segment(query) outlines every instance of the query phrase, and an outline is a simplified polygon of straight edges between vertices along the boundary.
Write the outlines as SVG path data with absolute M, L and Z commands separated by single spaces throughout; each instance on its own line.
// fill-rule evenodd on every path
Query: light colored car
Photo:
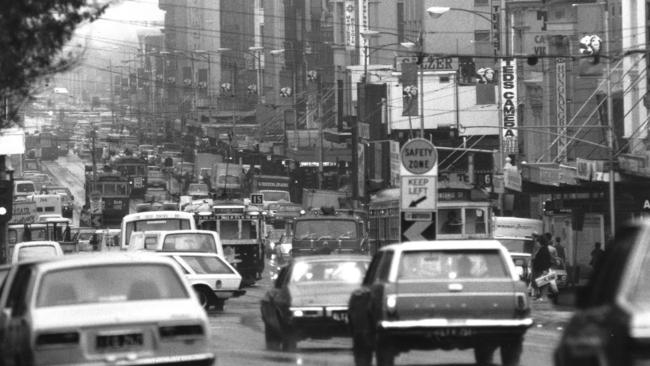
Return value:
M 290 235 L 283 235 L 278 241 L 275 245 L 275 250 L 276 256 L 281 257 L 290 257 L 292 253 L 291 254 L 292 246 L 292 241 L 293 237 Z
M 234 297 L 238 297 L 246 293 L 241 288 L 242 282 L 242 277 L 233 266 L 228 263 L 221 257 L 213 253 L 181 252 L 159 252 L 158 254 L 173 258 L 182 268 L 188 281 L 189 281 L 196 293 L 200 303 L 206 310 L 213 306 L 218 310 L 223 310 L 225 301 L 230 298 Z
M 0 324 L 3 336 L 0 340 L 0 363 L 8 366 L 17 364 L 42 365 L 119 365 L 134 364 L 141 365 L 170 364 L 213 365 L 214 358 L 207 315 L 178 267 L 171 259 L 153 255 L 137 255 L 133 253 L 65 256 L 60 260 L 22 263 L 10 268 L 0 296 Z
M 21 242 L 9 247 L 9 253 L 10 263 L 15 263 L 25 261 L 58 257 L 64 255 L 62 248 L 58 242 L 52 241 L 32 241 L 28 242 Z
M 201 252 L 214 253 L 225 258 L 222 244 L 218 233 L 213 231 L 201 230 L 174 230 L 172 231 L 151 231 L 135 232 L 131 235 L 127 249 L 129 251 L 145 251 L 168 252 Z

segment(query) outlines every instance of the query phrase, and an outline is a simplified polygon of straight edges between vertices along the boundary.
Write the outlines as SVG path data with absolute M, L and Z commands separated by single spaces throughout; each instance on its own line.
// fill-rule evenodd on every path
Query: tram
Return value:
M 128 179 L 128 183 L 130 187 L 130 194 L 132 198 L 144 198 L 144 194 L 147 186 L 147 168 L 148 164 L 147 161 L 141 158 L 133 156 L 121 156 L 114 159 L 111 163 L 113 169 L 119 172 Z
M 440 190 L 438 194 L 438 203 L 435 217 L 436 239 L 490 239 L 490 222 L 492 214 L 491 202 L 487 200 L 471 200 L 468 192 L 461 190 Z M 371 252 L 375 252 L 383 246 L 401 242 L 400 193 L 399 188 L 391 188 L 379 192 L 369 201 L 369 241 Z
M 93 174 L 92 170 L 86 172 L 85 197 L 86 206 L 91 209 L 91 215 L 101 213 L 103 225 L 110 226 L 114 226 L 119 225 L 123 217 L 129 214 L 130 204 L 130 192 L 129 181 L 118 172 L 110 172 L 100 171 Z M 99 206 L 92 202 L 100 202 Z M 92 207 L 94 205 L 99 207 Z

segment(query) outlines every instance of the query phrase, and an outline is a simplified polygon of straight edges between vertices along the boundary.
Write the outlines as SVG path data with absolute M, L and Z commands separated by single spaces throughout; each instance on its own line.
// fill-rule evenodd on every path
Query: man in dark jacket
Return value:
M 540 288 L 536 283 L 536 279 L 543 275 L 548 274 L 553 263 L 553 254 L 549 248 L 550 242 L 545 236 L 539 238 L 541 246 L 532 259 L 532 284 L 535 291 L 535 296 L 536 300 L 543 300 L 547 287 L 552 292 L 548 295 L 554 302 L 557 297 L 557 287 L 550 284 L 542 285 Z

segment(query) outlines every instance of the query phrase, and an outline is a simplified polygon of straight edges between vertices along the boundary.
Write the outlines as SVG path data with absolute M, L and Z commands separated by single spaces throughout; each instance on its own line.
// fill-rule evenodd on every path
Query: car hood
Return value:
M 33 312 L 33 323 L 36 329 L 71 328 L 92 326 L 137 323 L 181 322 L 186 321 L 207 321 L 205 314 L 196 299 L 186 299 L 119 302 L 110 302 L 95 304 L 68 305 L 42 308 L 35 308 Z
M 292 302 L 291 306 L 347 306 L 351 293 L 360 286 L 358 283 L 326 282 L 322 280 L 309 283 L 292 284 L 288 287 L 291 295 Z

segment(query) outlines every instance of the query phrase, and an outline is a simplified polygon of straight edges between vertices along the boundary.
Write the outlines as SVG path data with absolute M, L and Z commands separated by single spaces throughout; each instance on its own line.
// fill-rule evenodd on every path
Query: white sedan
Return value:
M 210 330 L 207 317 L 190 286 L 171 259 L 153 255 L 127 253 L 103 253 L 60 257 L 60 259 L 43 262 L 28 262 L 15 264 L 7 275 L 0 297 L 0 306 L 3 310 L 0 314 L 0 364 L 8 366 L 20 364 L 31 365 L 112 365 L 135 364 L 141 365 L 172 364 L 213 365 L 215 357 L 210 340 Z
M 157 252 L 161 255 L 171 257 L 181 266 L 186 277 L 194 289 L 201 304 L 207 311 L 213 304 L 217 310 L 223 310 L 224 304 L 227 299 L 243 295 L 246 291 L 241 289 L 242 283 L 242 278 L 235 268 L 220 256 L 215 253 L 203 252 Z

